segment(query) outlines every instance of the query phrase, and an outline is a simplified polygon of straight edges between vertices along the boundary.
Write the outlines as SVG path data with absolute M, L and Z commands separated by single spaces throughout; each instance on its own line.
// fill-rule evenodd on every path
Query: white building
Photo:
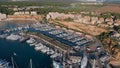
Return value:
M 0 21 L 7 18 L 6 14 L 4 14 L 0 13 Z
M 28 15 L 37 15 L 37 12 L 35 11 L 30 12 L 28 11 L 24 11 L 26 12 L 20 11 L 22 12 L 15 12 L 14 15 L 25 15 L 23 14 Z
M 32 15 L 37 15 L 37 12 L 36 11 L 32 11 L 31 14 Z
M 54 19 L 63 19 L 70 18 L 74 18 L 76 17 L 72 14 L 67 14 L 55 12 L 49 12 L 46 17 L 46 19 L 51 19 L 49 18 Z
M 25 12 L 21 11 L 23 12 L 15 12 L 14 15 L 20 15 L 27 14 L 31 14 L 27 11 Z
M 30 14 L 27 10 L 26 12 L 23 13 L 26 14 L 28 14 L 26 15 Z

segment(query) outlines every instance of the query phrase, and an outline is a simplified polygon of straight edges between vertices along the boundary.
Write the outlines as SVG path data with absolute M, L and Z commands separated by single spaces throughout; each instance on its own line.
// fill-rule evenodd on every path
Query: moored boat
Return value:
M 0 59 L 0 68 L 12 68 L 12 66 L 9 66 L 9 62 L 8 62 L 5 60 Z

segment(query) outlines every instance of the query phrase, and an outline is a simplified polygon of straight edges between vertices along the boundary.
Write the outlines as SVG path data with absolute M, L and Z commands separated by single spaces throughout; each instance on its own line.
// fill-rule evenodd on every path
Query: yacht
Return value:
M 81 68 L 86 68 L 88 60 L 87 55 L 84 55 L 82 60 L 81 61 Z
M 53 61 L 53 68 L 63 68 L 63 67 L 59 62 Z
M 12 66 L 9 66 L 9 62 L 8 62 L 4 60 L 0 59 L 0 68 L 12 68 Z
M 9 35 L 7 34 L 2 34 L 1 36 L 0 34 L 0 38 L 5 38 Z
M 5 38 L 9 40 L 14 40 L 12 41 L 17 40 L 21 38 L 21 36 L 13 34 L 10 35 Z
M 25 36 L 21 37 L 22 38 L 18 41 L 23 42 L 24 42 L 30 38 L 28 37 L 23 37 Z
M 45 47 L 43 46 L 36 46 L 35 49 L 37 51 L 39 51 Z
M 25 42 L 29 43 L 27 44 L 31 44 L 35 42 L 35 39 L 31 38 Z
M 33 42 L 35 43 L 30 44 L 30 46 L 34 46 L 38 43 L 37 42 Z

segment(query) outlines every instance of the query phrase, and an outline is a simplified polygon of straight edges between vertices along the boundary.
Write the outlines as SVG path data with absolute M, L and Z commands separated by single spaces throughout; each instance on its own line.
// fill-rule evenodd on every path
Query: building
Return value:
M 14 15 L 21 15 L 25 14 L 25 12 L 15 12 Z
M 4 14 L 0 13 L 0 21 L 7 18 L 6 14 Z
M 73 20 L 74 16 L 73 14 L 67 14 L 55 12 L 49 12 L 46 17 L 46 19 L 63 19 L 61 20 L 68 18 L 72 18 Z
M 71 56 L 69 57 L 73 64 L 74 63 L 80 63 L 81 61 L 81 56 Z
M 86 2 L 80 4 L 82 5 L 103 5 L 103 3 L 101 2 L 96 2 L 92 1 L 94 2 Z
M 14 15 L 37 15 L 37 12 L 35 11 L 30 11 L 32 12 L 26 11 L 25 12 L 23 11 L 19 12 L 15 12 Z
M 31 11 L 31 15 L 37 15 L 37 12 L 35 11 Z
M 119 19 L 115 21 L 117 22 L 116 23 L 120 25 L 120 19 Z

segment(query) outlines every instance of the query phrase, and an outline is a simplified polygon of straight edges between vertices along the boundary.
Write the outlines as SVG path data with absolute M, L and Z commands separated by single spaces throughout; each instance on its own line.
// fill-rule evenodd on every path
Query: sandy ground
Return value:
M 104 6 L 95 10 L 95 12 L 104 13 L 105 12 L 109 12 L 120 13 L 120 5 L 111 5 L 113 6 L 110 5 L 108 6 Z
M 103 32 L 104 32 L 108 31 L 106 30 L 105 29 L 94 26 L 82 24 L 81 23 L 71 22 L 59 21 L 59 23 L 64 25 L 68 27 L 69 28 L 77 30 L 81 32 L 81 31 L 95 36 L 98 35 Z
M 115 68 L 120 68 L 120 60 L 116 61 L 110 61 L 110 64 Z

